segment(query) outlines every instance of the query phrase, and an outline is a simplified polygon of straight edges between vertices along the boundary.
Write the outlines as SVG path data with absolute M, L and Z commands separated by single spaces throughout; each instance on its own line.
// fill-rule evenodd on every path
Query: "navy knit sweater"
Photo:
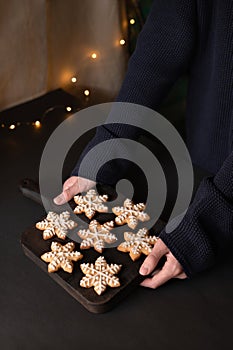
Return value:
M 181 264 L 189 277 L 212 266 L 218 258 L 222 256 L 233 241 L 233 85 L 233 0 L 154 0 L 150 14 L 138 38 L 136 49 L 129 62 L 127 73 L 117 98 L 121 102 L 130 102 L 146 106 L 157 110 L 174 83 L 185 72 L 189 73 L 189 84 L 186 113 L 187 145 L 189 149 L 193 163 L 216 175 L 206 179 L 202 182 L 192 203 L 180 225 L 170 233 L 162 232 L 160 236 Z M 120 125 L 114 126 L 103 126 L 98 129 L 96 135 L 87 147 L 71 175 L 78 175 L 79 166 L 84 154 L 95 145 L 101 141 L 117 137 L 123 137 L 136 138 L 136 133 Z M 106 175 L 102 174 L 106 183 Z

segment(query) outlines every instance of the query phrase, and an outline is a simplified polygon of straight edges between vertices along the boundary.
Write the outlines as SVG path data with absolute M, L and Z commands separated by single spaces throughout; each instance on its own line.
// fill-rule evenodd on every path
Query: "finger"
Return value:
M 187 276 L 184 272 L 176 276 L 172 276 L 172 274 L 162 275 L 159 270 L 156 270 L 156 273 L 152 276 L 155 276 L 152 278 L 148 278 L 146 279 L 140 284 L 141 286 L 150 288 L 155 289 L 157 288 L 171 279 L 175 278 L 178 279 L 186 279 L 187 277 Z
M 169 251 L 167 247 L 163 242 L 160 238 L 154 246 L 151 253 L 150 253 L 144 261 L 139 271 L 140 274 L 145 276 L 149 274 L 154 270 L 162 256 L 164 256 Z
M 139 273 L 144 276 L 145 276 L 152 272 L 157 265 L 159 260 L 159 257 L 154 254 L 156 253 L 150 253 L 140 268 Z
M 60 205 L 61 205 L 67 202 L 73 198 L 79 191 L 79 189 L 78 184 L 74 184 L 74 185 L 70 187 L 66 187 L 66 188 L 60 195 L 55 198 L 54 199 L 55 204 Z
M 68 189 L 64 191 L 59 195 L 55 198 L 54 199 L 54 203 L 58 205 L 62 205 L 68 202 L 68 201 L 73 197 L 69 195 L 70 191 Z
M 182 279 L 186 279 L 187 277 L 187 275 L 183 272 L 178 275 L 173 278 Z
M 61 194 L 54 198 L 53 200 L 56 205 L 61 205 L 65 203 L 66 203 L 65 197 L 64 196 L 62 192 Z
M 146 278 L 141 284 L 141 286 L 154 289 L 158 288 L 160 286 L 168 281 L 173 277 L 171 271 L 167 270 L 169 269 L 163 269 L 161 270 L 151 278 Z
M 58 205 L 60 205 L 64 204 L 70 200 L 78 193 L 89 190 L 91 188 L 95 185 L 94 181 L 83 178 L 81 177 L 73 176 L 66 180 L 63 186 L 63 192 L 56 197 L 54 199 L 54 203 Z
M 180 276 L 184 273 L 180 264 L 175 258 L 170 251 L 167 255 L 167 260 L 162 269 L 151 278 L 147 278 L 141 283 L 141 287 L 142 286 L 155 289 L 157 288 L 168 281 L 173 278 L 180 278 L 177 276 Z
M 159 269 L 155 269 L 151 274 L 152 277 L 157 274 L 161 271 L 161 268 L 157 268 Z

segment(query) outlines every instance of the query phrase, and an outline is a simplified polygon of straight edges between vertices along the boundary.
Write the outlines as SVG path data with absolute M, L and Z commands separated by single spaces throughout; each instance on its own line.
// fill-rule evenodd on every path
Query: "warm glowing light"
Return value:
M 122 39 L 119 41 L 120 45 L 123 45 L 121 46 L 125 45 L 125 41 L 126 40 Z
M 38 120 L 37 121 L 36 120 L 34 124 L 38 129 L 41 125 L 41 122 Z
M 131 25 L 135 24 L 135 19 L 131 18 L 133 19 L 130 19 L 130 24 L 133 24 Z
M 1 124 L 1 127 L 4 128 L 5 126 L 5 124 Z
M 90 91 L 89 90 L 85 90 L 84 93 L 85 96 L 89 96 L 90 95 Z
M 97 57 L 97 55 L 94 51 L 91 55 L 92 60 L 93 59 L 96 59 Z
M 17 127 L 13 124 L 12 123 L 9 127 L 9 129 L 11 129 L 12 130 L 16 128 Z
M 72 77 L 71 79 L 72 83 L 76 83 L 77 82 L 77 78 L 76 77 Z
M 69 113 L 72 109 L 70 106 L 67 106 L 66 109 Z

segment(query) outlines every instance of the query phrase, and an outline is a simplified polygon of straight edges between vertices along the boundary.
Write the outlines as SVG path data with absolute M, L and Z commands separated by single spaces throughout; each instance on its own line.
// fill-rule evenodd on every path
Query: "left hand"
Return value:
M 151 253 L 147 257 L 144 261 L 140 269 L 139 273 L 144 276 L 151 274 L 155 270 L 153 276 L 144 280 L 141 284 L 142 286 L 155 289 L 168 281 L 173 278 L 184 279 L 188 277 L 184 272 L 182 267 L 178 261 L 171 252 L 162 240 L 158 239 L 157 243 L 155 244 Z M 167 259 L 161 270 L 156 270 L 155 269 L 157 265 L 159 261 L 164 255 Z
M 73 177 L 68 178 L 63 185 L 63 189 L 62 193 L 57 196 L 57 197 L 53 199 L 54 203 L 58 205 L 62 205 L 69 201 L 70 200 L 76 195 L 81 192 L 87 191 L 93 187 L 97 184 L 93 181 L 85 178 L 75 176 L 71 176 Z

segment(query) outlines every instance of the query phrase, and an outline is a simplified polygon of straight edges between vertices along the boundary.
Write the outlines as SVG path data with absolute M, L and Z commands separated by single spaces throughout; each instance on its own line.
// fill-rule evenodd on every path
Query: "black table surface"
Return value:
M 27 177 L 37 179 L 40 159 L 45 142 L 46 129 L 35 130 L 32 126 L 23 126 L 13 131 L 3 131 L 0 138 L 1 150 L 1 202 L 0 259 L 1 263 L 0 304 L 0 348 L 4 350 L 27 349 L 33 350 L 42 349 L 117 349 L 197 349 L 232 349 L 233 291 L 233 261 L 230 257 L 210 271 L 206 272 L 191 280 L 173 280 L 156 290 L 147 289 L 139 286 L 128 296 L 109 312 L 102 314 L 93 314 L 88 311 L 24 255 L 20 243 L 21 234 L 26 228 L 31 226 L 46 213 L 44 209 L 38 204 L 23 196 L 17 187 L 20 179 Z

